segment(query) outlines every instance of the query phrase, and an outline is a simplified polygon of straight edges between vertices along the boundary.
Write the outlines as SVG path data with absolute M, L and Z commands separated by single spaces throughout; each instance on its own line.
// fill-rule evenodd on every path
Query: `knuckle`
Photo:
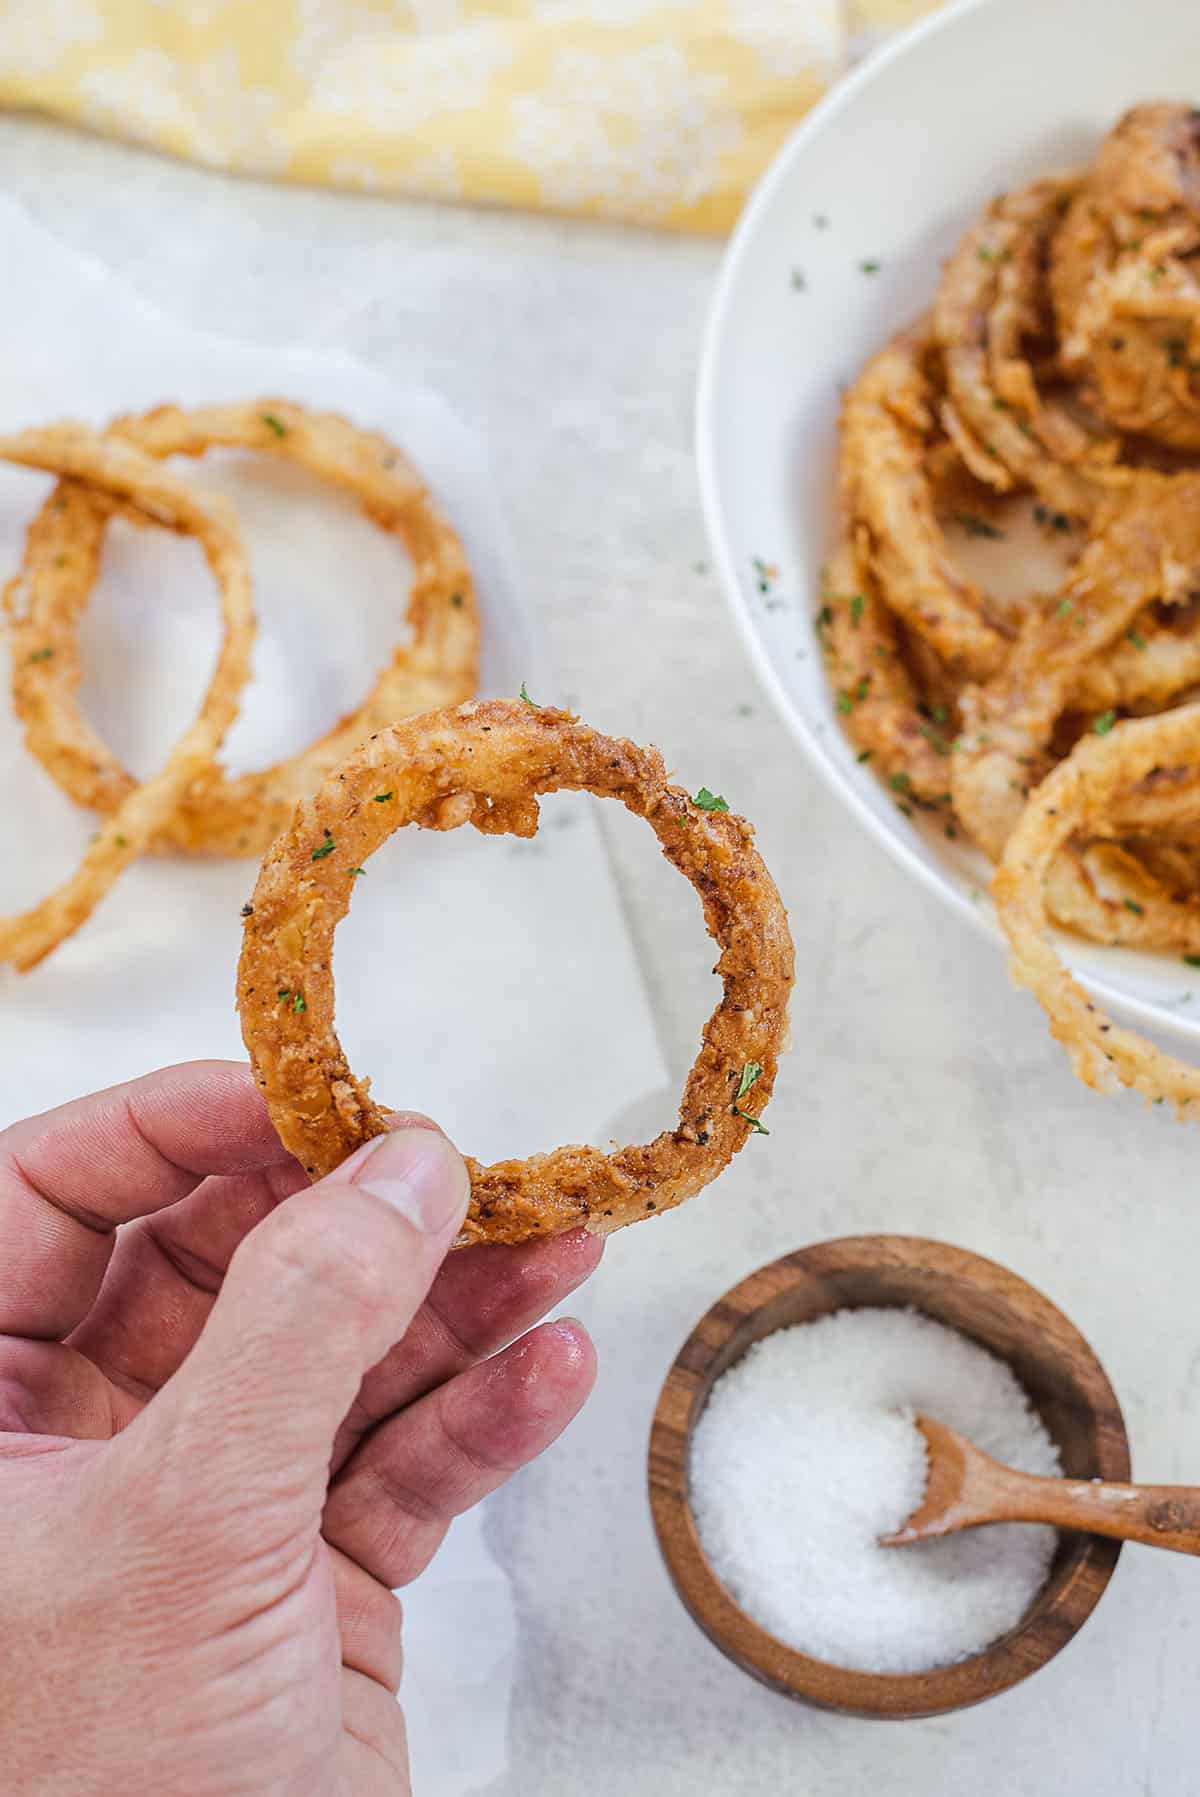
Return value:
M 350 1314 L 374 1314 L 385 1305 L 394 1282 L 352 1199 L 333 1201 L 284 1202 L 267 1222 L 262 1248 L 269 1264 L 265 1271 L 286 1283 L 307 1283 L 336 1298 Z

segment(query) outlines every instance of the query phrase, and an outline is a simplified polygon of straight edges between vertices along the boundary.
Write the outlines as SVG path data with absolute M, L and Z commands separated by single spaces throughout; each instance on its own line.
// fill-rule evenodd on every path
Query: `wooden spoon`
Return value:
M 881 1538 L 881 1545 L 903 1545 L 993 1523 L 1016 1521 L 1052 1524 L 1059 1528 L 1126 1540 L 1200 1556 L 1200 1488 L 1061 1479 L 1026 1474 L 1000 1464 L 948 1426 L 922 1415 L 915 1419 L 929 1450 L 928 1480 L 923 1501 L 898 1532 Z

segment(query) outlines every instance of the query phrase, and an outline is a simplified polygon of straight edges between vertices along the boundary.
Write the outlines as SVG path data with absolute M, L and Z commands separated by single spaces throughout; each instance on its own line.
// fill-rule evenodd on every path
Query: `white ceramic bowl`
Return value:
M 697 423 L 700 481 L 714 555 L 762 679 L 801 745 L 856 815 L 928 889 L 999 941 L 983 857 L 924 820 L 907 821 L 869 770 L 860 766 L 838 721 L 813 634 L 819 566 L 830 544 L 838 392 L 900 323 L 920 313 L 932 299 L 941 260 L 989 196 L 1038 174 L 1080 162 L 1127 105 L 1146 98 L 1200 98 L 1200 0 L 971 0 L 934 16 L 838 86 L 795 132 L 753 195 L 730 244 L 712 305 L 700 376 Z M 1200 1038 L 1200 978 L 1176 958 L 1094 947 L 1071 939 L 1063 943 L 1069 965 L 1102 1000 L 1145 1023 Z M 778 570 L 763 593 L 755 558 Z

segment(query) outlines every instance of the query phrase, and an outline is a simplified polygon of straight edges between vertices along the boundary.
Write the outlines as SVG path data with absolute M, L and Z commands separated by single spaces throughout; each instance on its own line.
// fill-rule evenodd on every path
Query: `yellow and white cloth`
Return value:
M 791 128 L 856 51 L 929 11 L 937 0 L 0 0 L 0 106 L 38 110 L 219 167 L 356 188 L 594 214 L 702 231 L 727 230 L 755 179 Z

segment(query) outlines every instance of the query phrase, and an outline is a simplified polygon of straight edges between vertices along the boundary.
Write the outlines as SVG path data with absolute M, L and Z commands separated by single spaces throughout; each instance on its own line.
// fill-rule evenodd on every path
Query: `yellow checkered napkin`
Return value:
M 931 8 L 934 0 L 348 0 L 0 0 L 0 105 L 39 110 L 219 167 L 365 189 L 603 215 L 702 231 L 727 230 L 752 184 L 789 130 L 844 66 L 856 43 L 867 46 Z

